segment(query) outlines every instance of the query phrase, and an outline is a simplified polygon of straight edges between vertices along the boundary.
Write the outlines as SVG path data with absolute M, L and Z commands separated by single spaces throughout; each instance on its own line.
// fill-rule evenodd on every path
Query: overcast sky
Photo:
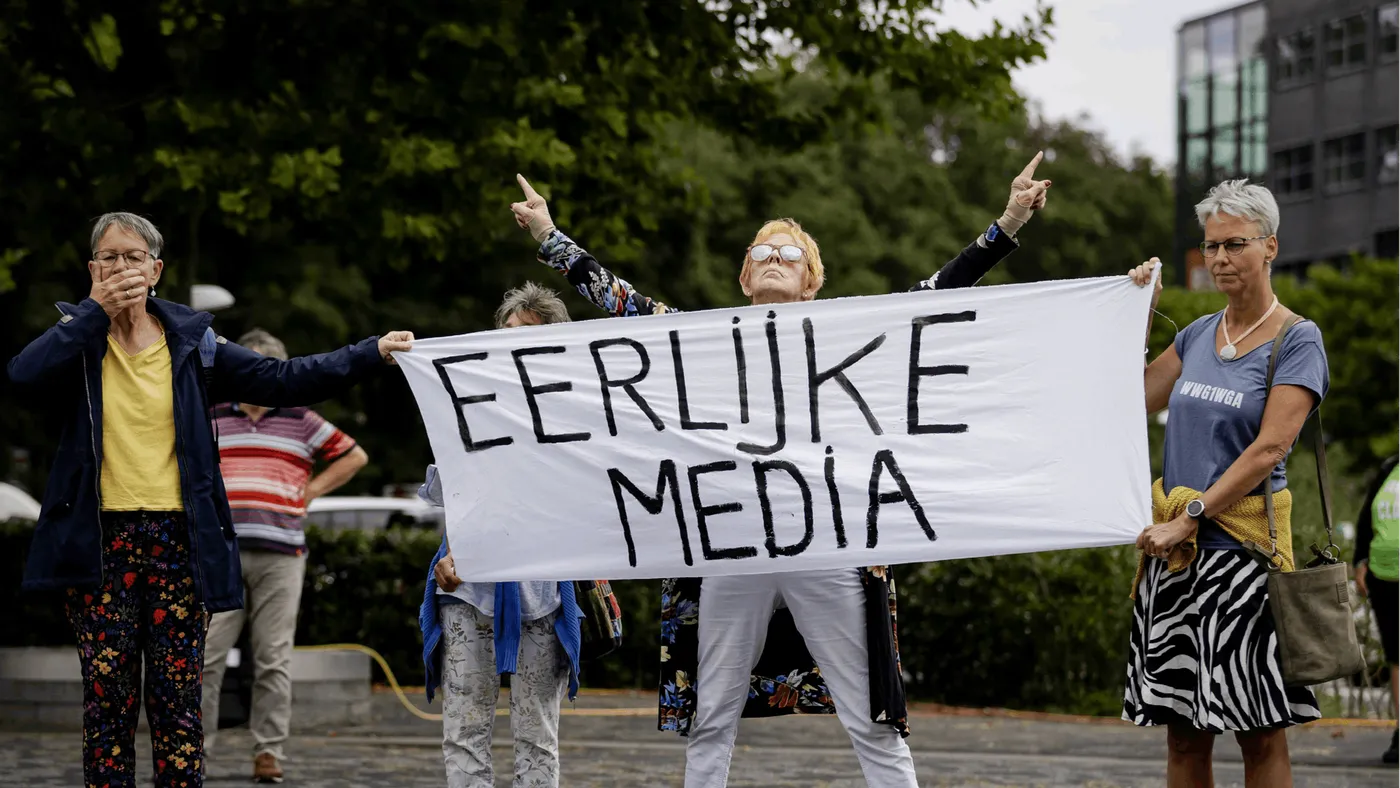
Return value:
M 1040 103 L 1046 116 L 1056 119 L 1088 115 L 1087 125 L 1100 131 L 1122 154 L 1143 151 L 1163 165 L 1175 162 L 1175 73 L 1176 31 L 1182 22 L 1240 4 L 1244 0 L 1049 0 L 1054 12 L 1053 40 L 1047 46 L 1047 59 L 1014 73 L 1013 81 L 1022 94 Z M 939 26 L 950 26 L 967 34 L 986 31 L 994 18 L 1006 25 L 1018 25 L 1021 17 L 1035 9 L 1035 0 L 988 0 L 975 9 L 965 0 L 948 0 Z

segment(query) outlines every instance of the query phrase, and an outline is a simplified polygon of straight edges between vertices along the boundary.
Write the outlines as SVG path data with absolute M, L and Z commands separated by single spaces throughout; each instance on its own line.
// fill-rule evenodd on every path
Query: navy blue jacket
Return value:
M 376 336 L 330 353 L 279 361 L 219 339 L 207 391 L 198 346 L 213 316 L 172 302 L 149 298 L 146 309 L 163 324 L 172 361 L 173 406 L 177 461 L 199 599 L 209 613 L 242 608 L 244 593 L 237 545 L 208 411 L 211 403 L 232 400 L 272 407 L 311 405 L 341 392 L 381 365 Z M 97 587 L 102 583 L 102 544 L 99 501 L 103 427 L 102 368 L 110 320 L 100 305 L 89 297 L 77 305 L 58 303 L 62 319 L 8 362 L 8 376 L 36 405 L 49 409 L 61 426 L 58 450 L 49 478 L 25 571 L 23 588 L 33 590 Z

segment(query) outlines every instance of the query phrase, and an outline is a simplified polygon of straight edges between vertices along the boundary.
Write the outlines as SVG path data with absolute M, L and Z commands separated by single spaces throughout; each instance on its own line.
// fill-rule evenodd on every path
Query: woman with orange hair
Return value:
M 895 623 L 894 581 L 884 566 L 830 571 L 798 571 L 764 575 L 710 577 L 703 580 L 705 606 L 700 606 L 702 583 L 698 578 L 666 579 L 662 587 L 660 728 L 688 736 L 685 785 L 689 788 L 725 785 L 740 717 L 794 713 L 836 713 L 851 739 L 867 783 L 884 787 L 917 785 L 911 753 L 903 739 L 908 733 Z M 517 177 L 526 199 L 511 206 L 518 224 L 540 242 L 539 260 L 559 271 L 584 296 L 611 315 L 621 317 L 679 311 L 635 291 L 554 226 L 545 201 L 521 175 Z M 825 280 L 818 243 L 794 220 L 782 219 L 764 223 L 745 252 L 739 280 L 744 293 L 755 305 L 813 300 Z M 1018 246 L 1014 234 L 1045 202 L 1051 182 L 1032 180 L 1041 153 L 1014 179 L 1005 213 L 977 239 L 914 290 L 928 290 L 970 286 Z

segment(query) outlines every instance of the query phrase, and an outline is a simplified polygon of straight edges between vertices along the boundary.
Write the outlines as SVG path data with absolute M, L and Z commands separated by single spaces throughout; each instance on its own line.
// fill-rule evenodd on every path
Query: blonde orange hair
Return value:
M 777 234 L 790 234 L 803 248 L 810 289 L 813 295 L 823 286 L 825 274 L 819 247 L 814 238 L 804 230 L 796 220 L 789 218 L 768 220 L 757 232 L 752 243 L 756 245 Z M 741 279 L 748 276 L 752 261 L 746 251 L 740 275 Z

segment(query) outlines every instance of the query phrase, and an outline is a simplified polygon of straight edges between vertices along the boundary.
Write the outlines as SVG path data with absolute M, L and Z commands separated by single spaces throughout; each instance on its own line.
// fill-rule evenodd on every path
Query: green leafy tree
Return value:
M 503 290 L 539 273 L 528 242 L 508 219 L 516 171 L 528 173 L 559 205 L 558 219 L 609 260 L 632 265 L 667 241 L 658 221 L 695 205 L 685 182 L 661 164 L 672 152 L 671 127 L 688 121 L 766 149 L 793 150 L 880 115 L 870 84 L 889 83 L 938 106 L 969 105 L 1004 111 L 1020 103 L 1010 85 L 1009 70 L 1043 54 L 1049 11 L 978 38 L 932 31 L 938 0 L 874 5 L 836 0 L 645 3 L 488 0 L 469 4 L 309 0 L 152 0 L 113 5 L 94 0 L 17 0 L 0 7 L 0 208 L 0 349 L 7 358 L 56 317 L 50 304 L 86 293 L 84 221 L 104 210 L 133 209 L 153 217 L 168 235 L 162 294 L 180 297 L 193 281 L 219 283 L 237 294 L 239 306 L 218 318 L 225 335 L 257 324 L 282 336 L 294 352 L 316 351 L 395 326 L 435 336 L 484 328 Z M 376 460 L 359 482 L 402 480 L 422 465 L 427 449 L 407 389 L 396 377 L 386 376 L 325 408 L 358 434 Z M 33 447 L 41 468 L 48 439 L 8 392 L 0 416 L 2 442 Z M 791 85 L 810 73 L 840 75 L 838 85 L 778 123 Z
M 660 240 L 636 266 L 610 259 L 637 285 L 669 303 L 695 308 L 741 303 L 737 277 L 743 251 L 765 218 L 795 217 L 817 239 L 828 274 L 823 295 L 838 296 L 899 291 L 925 278 L 988 226 L 1005 204 L 1011 179 L 1041 149 L 1048 153 L 1036 176 L 1053 179 L 1049 205 L 1021 232 L 1022 247 L 985 280 L 989 283 L 1117 274 L 1155 254 L 1166 254 L 1171 242 L 1171 188 L 1168 176 L 1145 158 L 1121 163 L 1103 138 L 1065 123 L 1043 121 L 1016 105 L 993 115 L 971 107 L 945 107 L 877 80 L 866 96 L 877 111 L 875 118 L 849 117 L 826 138 L 790 151 L 774 151 L 749 138 L 728 134 L 698 122 L 675 123 L 669 131 L 676 153 L 661 164 L 686 186 L 691 199 L 662 213 Z M 826 104 L 844 89 L 842 77 L 808 72 L 789 82 L 777 124 Z M 584 245 L 593 247 L 593 238 L 561 221 Z

